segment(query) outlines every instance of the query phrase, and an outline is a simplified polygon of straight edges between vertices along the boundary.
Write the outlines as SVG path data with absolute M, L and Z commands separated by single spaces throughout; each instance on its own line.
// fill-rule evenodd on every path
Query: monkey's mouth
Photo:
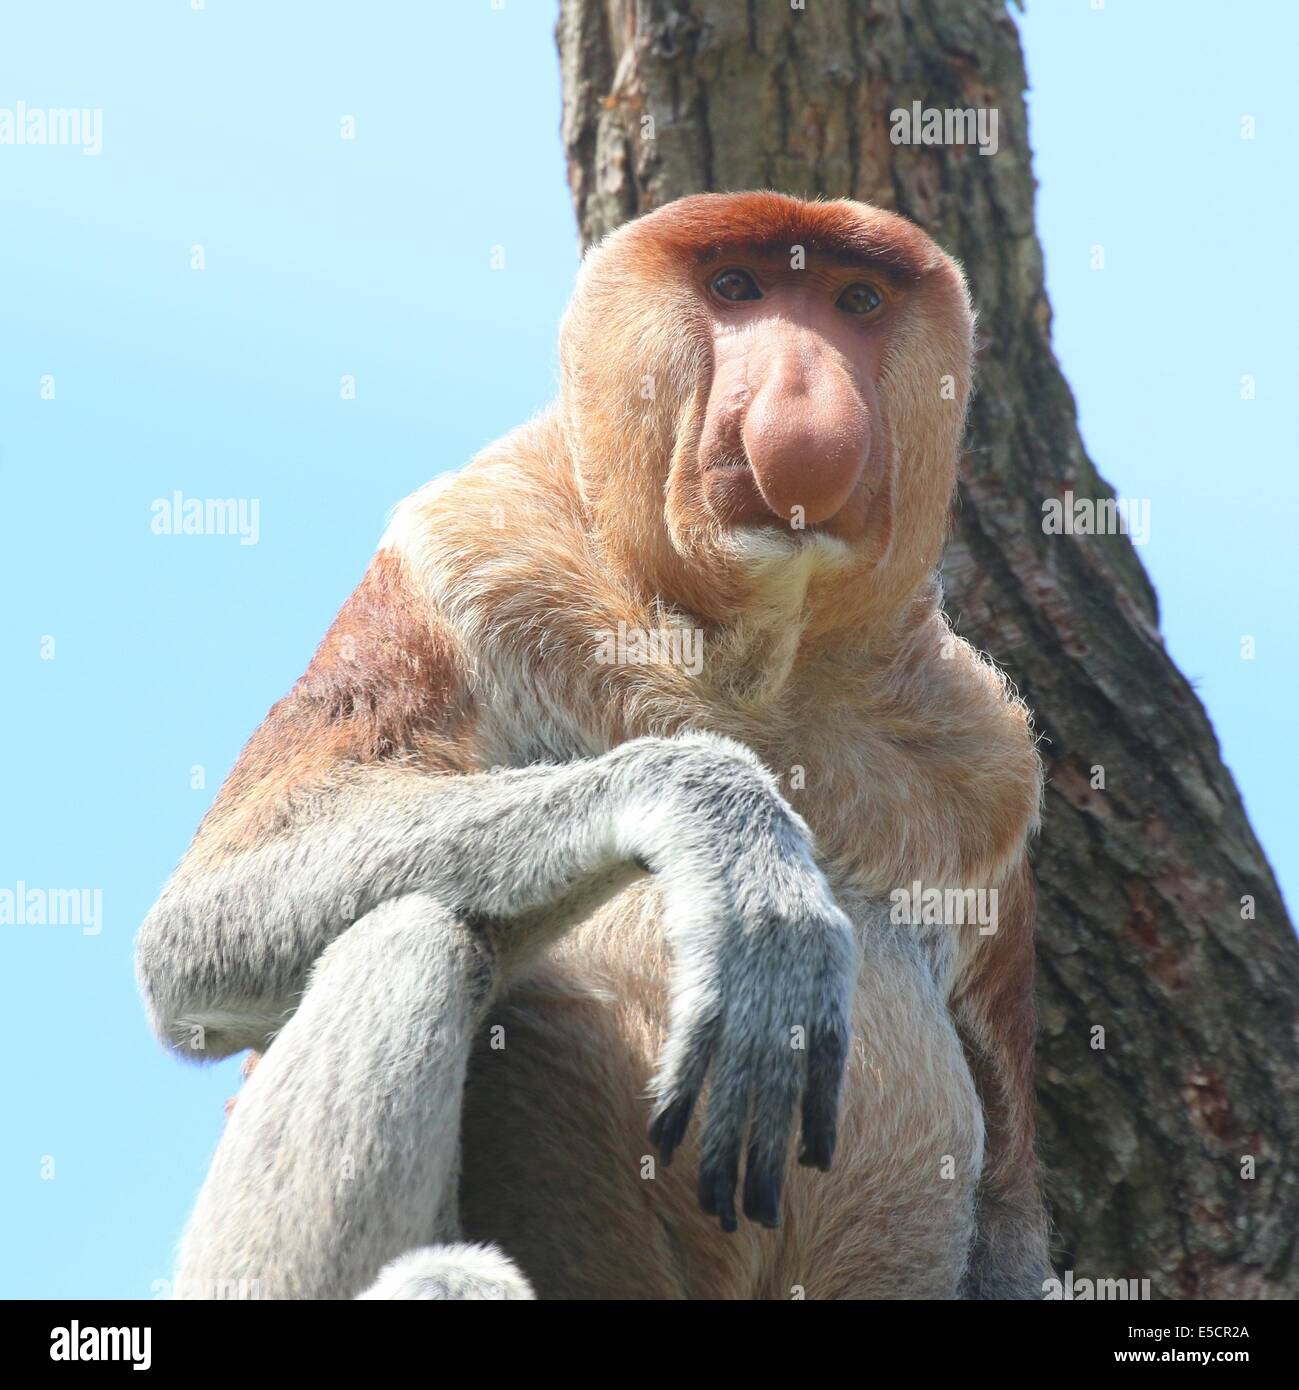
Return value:
M 784 528 L 788 522 L 772 510 L 763 496 L 750 461 L 743 453 L 729 451 L 705 462 L 702 472 L 704 499 L 713 518 L 725 527 L 745 527 Z
M 845 504 L 833 515 L 813 521 L 807 520 L 796 504 L 786 513 L 772 505 L 764 493 L 752 464 L 743 452 L 726 451 L 711 458 L 703 464 L 701 478 L 704 501 L 713 519 L 725 529 L 758 529 L 778 532 L 796 538 L 802 535 L 828 535 L 847 541 L 858 539 L 864 529 L 869 493 L 860 481 Z

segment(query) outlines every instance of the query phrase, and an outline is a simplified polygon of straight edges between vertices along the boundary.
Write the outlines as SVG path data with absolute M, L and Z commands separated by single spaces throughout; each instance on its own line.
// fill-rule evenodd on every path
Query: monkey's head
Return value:
M 759 576 L 799 575 L 850 612 L 854 593 L 878 613 L 903 606 L 935 567 L 945 536 L 970 383 L 973 320 L 961 270 L 921 230 L 898 216 L 853 201 L 805 202 L 773 192 L 685 197 L 617 230 L 587 256 L 561 335 L 561 410 L 583 496 L 607 554 L 642 584 L 703 614 L 743 606 Z

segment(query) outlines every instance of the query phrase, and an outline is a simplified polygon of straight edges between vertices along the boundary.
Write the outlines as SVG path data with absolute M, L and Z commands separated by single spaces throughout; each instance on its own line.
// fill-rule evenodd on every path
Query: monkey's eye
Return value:
M 753 277 L 746 271 L 735 268 L 730 268 L 719 273 L 712 281 L 710 287 L 714 293 L 724 300 L 731 302 L 762 299 L 762 293 Z
M 849 286 L 843 291 L 836 302 L 836 307 L 848 313 L 860 315 L 869 314 L 879 307 L 882 302 L 880 295 L 870 284 L 858 283 Z

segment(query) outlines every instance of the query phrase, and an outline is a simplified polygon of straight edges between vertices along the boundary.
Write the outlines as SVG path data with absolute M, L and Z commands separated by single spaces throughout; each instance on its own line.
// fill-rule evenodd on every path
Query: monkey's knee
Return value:
M 312 969 L 307 986 L 319 996 L 339 982 L 349 995 L 366 988 L 389 997 L 415 990 L 429 1005 L 441 1003 L 450 1010 L 446 1017 L 476 1014 L 485 1006 L 495 987 L 498 966 L 487 934 L 466 923 L 428 894 L 413 893 L 387 900 L 372 909 L 329 945 Z
M 363 917 L 320 956 L 296 1013 L 289 1019 L 254 1072 L 230 1118 L 182 1245 L 179 1276 L 188 1288 L 247 1281 L 268 1298 L 349 1298 L 370 1286 L 383 1266 L 403 1252 L 460 1234 L 456 1208 L 460 1115 L 468 1056 L 494 976 L 490 951 L 477 934 L 430 899 L 418 894 L 391 900 Z
M 414 1250 L 392 1261 L 381 1270 L 374 1284 L 357 1298 L 364 1300 L 428 1300 L 451 1301 L 491 1300 L 531 1300 L 536 1298 L 531 1286 L 516 1265 L 495 1246 L 465 1243 Z

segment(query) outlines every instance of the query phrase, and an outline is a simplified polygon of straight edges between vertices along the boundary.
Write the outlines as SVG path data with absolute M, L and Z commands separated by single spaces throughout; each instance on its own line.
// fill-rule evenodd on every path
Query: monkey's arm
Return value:
M 986 1130 L 985 1160 L 979 1188 L 976 1242 L 965 1283 L 965 1296 L 979 1299 L 1042 1298 L 1044 1281 L 1051 1276 L 1047 1227 L 1035 1141 L 1033 961 L 1034 885 L 1026 857 L 1002 890 L 997 932 L 986 939 L 971 975 L 952 1005 L 984 1109 Z
M 413 770 L 362 769 L 317 801 L 308 820 L 251 850 L 179 871 L 145 922 L 138 941 L 138 972 L 155 1027 L 173 1046 L 211 1057 L 265 1044 L 296 1009 L 311 965 L 340 933 L 384 902 L 416 892 L 484 935 L 502 966 L 547 942 L 646 869 L 660 876 L 675 964 L 669 1034 L 653 1087 L 656 1100 L 653 1136 L 667 1159 L 680 1141 L 710 1065 L 713 1077 L 703 1144 L 701 1202 L 730 1226 L 745 1127 L 750 1143 L 743 1202 L 751 1218 L 775 1224 L 792 1112 L 803 1095 L 803 1161 L 825 1169 L 830 1164 L 855 962 L 854 937 L 811 856 L 809 834 L 756 759 L 737 744 L 703 735 L 637 740 L 587 762 L 486 774 L 431 775 Z M 807 1050 L 790 1043 L 801 1030 Z

